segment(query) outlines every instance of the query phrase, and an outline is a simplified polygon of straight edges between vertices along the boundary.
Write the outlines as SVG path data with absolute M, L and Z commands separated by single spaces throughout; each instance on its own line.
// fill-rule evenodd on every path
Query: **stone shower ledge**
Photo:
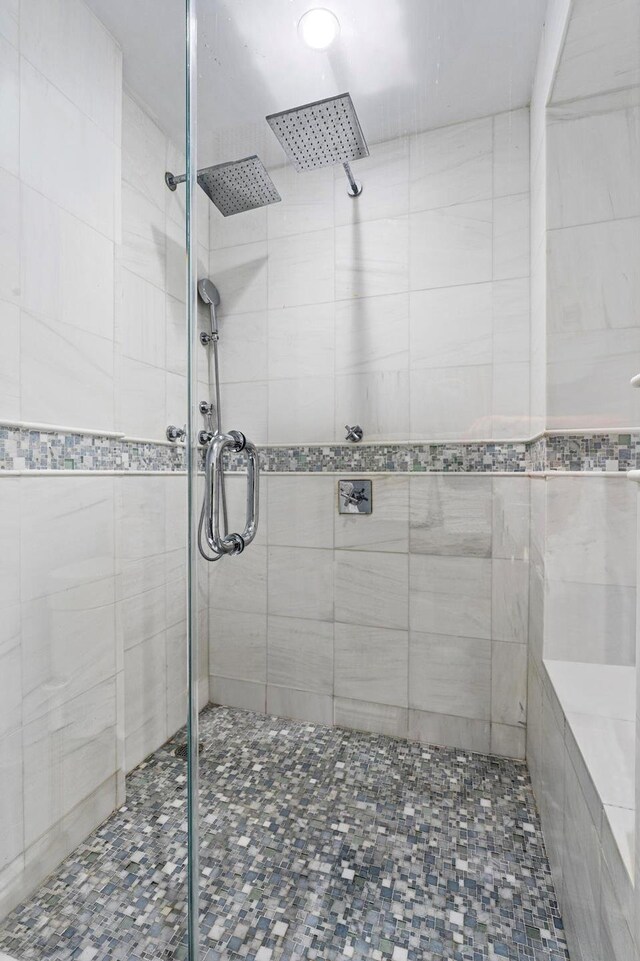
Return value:
M 545 666 L 563 713 L 589 777 L 597 794 L 607 824 L 603 823 L 603 831 L 608 827 L 616 844 L 620 857 L 632 884 L 634 879 L 635 821 L 635 723 L 636 679 L 634 666 L 619 666 L 566 661 L 544 660 Z

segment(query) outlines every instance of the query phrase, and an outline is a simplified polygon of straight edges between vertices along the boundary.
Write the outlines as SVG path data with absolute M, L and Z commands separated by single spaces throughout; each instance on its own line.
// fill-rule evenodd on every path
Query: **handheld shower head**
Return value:
M 198 281 L 198 292 L 201 299 L 204 303 L 217 307 L 220 303 L 220 296 L 217 288 L 209 278 L 203 278 Z

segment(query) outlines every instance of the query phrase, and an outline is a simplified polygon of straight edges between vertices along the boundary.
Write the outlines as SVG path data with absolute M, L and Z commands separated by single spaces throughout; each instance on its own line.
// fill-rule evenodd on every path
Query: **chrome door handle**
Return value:
M 208 445 L 205 466 L 205 534 L 210 549 L 218 556 L 239 554 L 253 541 L 257 533 L 259 517 L 259 461 L 256 447 L 240 431 L 232 431 L 227 434 L 215 434 Z M 245 528 L 242 533 L 232 533 L 222 536 L 220 532 L 220 507 L 222 495 L 223 471 L 222 458 L 226 448 L 238 452 L 245 451 L 247 455 L 247 487 Z

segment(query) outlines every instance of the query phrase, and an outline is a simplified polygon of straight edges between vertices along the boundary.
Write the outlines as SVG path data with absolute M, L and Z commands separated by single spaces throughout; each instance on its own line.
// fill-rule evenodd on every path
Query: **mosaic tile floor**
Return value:
M 569 961 L 528 775 L 520 763 L 220 708 L 210 708 L 202 715 L 202 953 L 204 961 L 278 961 L 282 959 L 374 959 L 378 961 L 484 961 L 490 959 Z M 173 754 L 177 741 L 166 745 L 128 777 L 128 802 L 82 845 L 31 899 L 12 913 L 0 931 L 0 949 L 22 961 L 49 959 L 87 961 L 185 958 L 185 765 Z

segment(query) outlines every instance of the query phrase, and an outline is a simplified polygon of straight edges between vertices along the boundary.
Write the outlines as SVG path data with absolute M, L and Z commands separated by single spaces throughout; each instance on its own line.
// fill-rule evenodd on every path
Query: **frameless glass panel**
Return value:
M 194 804 L 188 785 L 186 726 L 190 691 L 195 708 L 190 721 L 197 742 L 197 705 L 208 701 L 207 649 L 198 661 L 196 634 L 207 635 L 208 603 L 206 581 L 198 586 L 190 530 L 195 530 L 201 493 L 188 494 L 197 481 L 197 415 L 198 385 L 188 334 L 195 340 L 196 260 L 209 241 L 206 213 L 196 237 L 195 176 L 171 192 L 164 174 L 195 171 L 195 110 L 186 118 L 189 30 L 196 26 L 189 3 L 1 0 L 0 5 L 0 158 L 2 245 L 0 276 L 0 653 L 0 953 L 3 958 L 114 959 L 187 957 L 189 820 Z

